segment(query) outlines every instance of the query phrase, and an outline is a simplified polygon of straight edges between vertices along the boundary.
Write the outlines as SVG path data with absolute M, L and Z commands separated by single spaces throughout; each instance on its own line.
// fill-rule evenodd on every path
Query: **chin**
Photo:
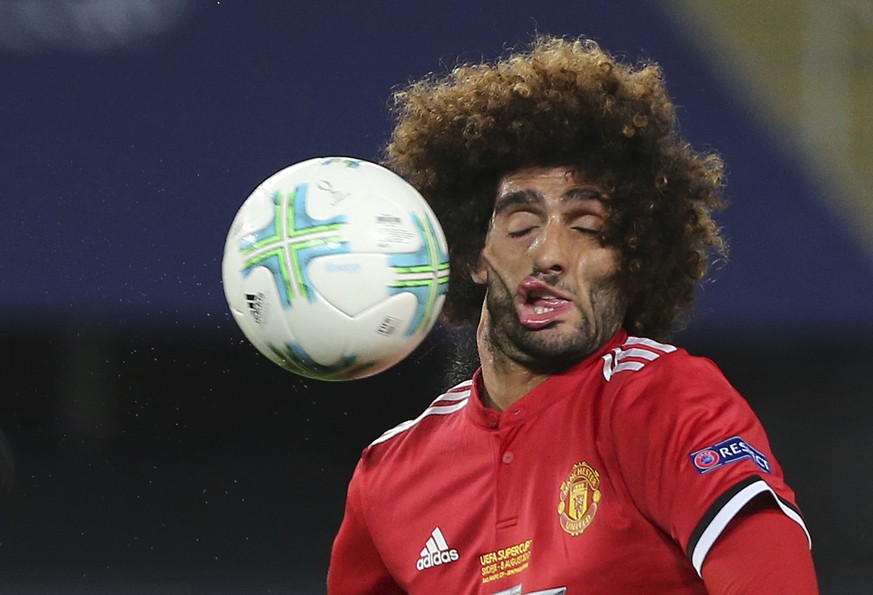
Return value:
M 563 331 L 558 327 L 551 327 L 528 334 L 519 344 L 519 349 L 527 355 L 531 363 L 537 363 L 542 367 L 558 367 L 563 368 L 583 360 L 596 350 L 599 346 L 595 337 L 580 333 Z

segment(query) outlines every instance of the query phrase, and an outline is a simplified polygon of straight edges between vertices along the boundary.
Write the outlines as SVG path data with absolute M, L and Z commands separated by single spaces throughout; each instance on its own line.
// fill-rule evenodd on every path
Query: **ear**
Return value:
M 476 264 L 470 267 L 470 276 L 474 283 L 481 285 L 486 284 L 488 277 L 484 259 L 481 254 Z

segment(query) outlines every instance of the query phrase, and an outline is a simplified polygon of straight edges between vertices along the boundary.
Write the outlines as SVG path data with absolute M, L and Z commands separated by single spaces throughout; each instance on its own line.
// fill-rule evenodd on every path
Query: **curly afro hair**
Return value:
M 630 333 L 664 339 L 680 324 L 693 302 L 696 285 L 706 274 L 713 259 L 726 256 L 727 247 L 711 215 L 723 207 L 723 162 L 717 154 L 696 152 L 680 135 L 674 107 L 657 64 L 627 65 L 605 52 L 593 40 L 537 36 L 526 50 L 512 53 L 494 63 L 458 65 L 443 77 L 430 75 L 394 92 L 395 128 L 386 149 L 385 164 L 416 186 L 432 206 L 446 233 L 452 266 L 449 294 L 443 311 L 443 321 L 449 325 L 475 324 L 480 316 L 485 289 L 469 278 L 485 242 L 499 177 L 525 166 L 572 166 L 601 183 L 607 191 L 609 216 L 602 242 L 621 248 L 619 282 L 628 305 L 623 325 Z

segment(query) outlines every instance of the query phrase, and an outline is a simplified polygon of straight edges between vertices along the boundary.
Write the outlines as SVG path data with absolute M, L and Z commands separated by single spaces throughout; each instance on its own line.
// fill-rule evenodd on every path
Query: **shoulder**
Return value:
M 387 445 L 401 441 L 421 439 L 451 419 L 467 406 L 471 393 L 472 380 L 465 380 L 440 395 L 414 419 L 407 420 L 386 431 L 370 444 L 365 452 L 370 452 L 376 449 L 385 449 Z
M 457 437 L 469 424 L 464 423 L 466 415 L 464 410 L 470 398 L 472 381 L 465 381 L 453 387 L 437 397 L 416 417 L 403 422 L 386 431 L 363 449 L 352 478 L 350 492 L 356 493 L 363 510 L 379 515 L 381 510 L 388 510 L 395 506 L 398 498 L 408 498 L 413 494 L 427 493 L 445 472 L 456 469 L 455 460 L 458 450 L 465 443 Z M 439 470 L 439 473 L 424 473 L 423 470 Z
M 747 403 L 714 362 L 707 358 L 691 354 L 683 348 L 639 337 L 628 337 L 623 343 L 603 355 L 602 373 L 607 393 L 611 395 L 608 401 L 613 418 L 622 420 L 622 426 L 671 426 L 681 420 L 696 419 L 701 421 L 711 418 L 718 412 L 722 417 L 729 414 L 744 416 L 751 414 Z
M 627 384 L 640 387 L 648 385 L 667 383 L 678 387 L 683 385 L 700 387 L 701 383 L 712 382 L 719 384 L 726 381 L 723 373 L 710 359 L 690 354 L 684 348 L 642 337 L 629 336 L 618 346 L 613 348 L 602 356 L 602 374 L 606 383 Z
M 602 356 L 603 364 L 603 378 L 608 382 L 612 380 L 614 376 L 623 372 L 639 372 L 652 362 L 661 359 L 664 355 L 680 353 L 687 353 L 672 345 L 641 337 L 627 336 L 619 346 L 613 348 Z

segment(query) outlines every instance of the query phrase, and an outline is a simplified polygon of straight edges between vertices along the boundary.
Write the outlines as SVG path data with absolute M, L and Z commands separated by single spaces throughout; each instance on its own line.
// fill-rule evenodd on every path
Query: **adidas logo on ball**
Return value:
M 261 324 L 264 316 L 265 305 L 264 298 L 264 294 L 260 292 L 256 293 L 246 293 L 245 298 L 254 320 L 256 324 Z

